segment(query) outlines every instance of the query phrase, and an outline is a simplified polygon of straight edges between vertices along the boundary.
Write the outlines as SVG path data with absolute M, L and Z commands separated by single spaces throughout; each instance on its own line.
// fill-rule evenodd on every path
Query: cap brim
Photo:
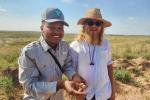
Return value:
M 99 20 L 103 22 L 104 23 L 104 27 L 108 27 L 112 26 L 112 23 L 104 19 L 96 18 L 98 19 L 95 18 L 93 19 Z M 94 18 L 81 18 L 78 22 L 77 24 L 80 25 L 84 25 L 86 20 L 88 19 L 92 19 Z
M 63 20 L 55 19 L 50 19 L 48 20 L 43 20 L 46 21 L 48 23 L 58 22 L 62 22 L 65 26 L 69 26 L 69 24 Z

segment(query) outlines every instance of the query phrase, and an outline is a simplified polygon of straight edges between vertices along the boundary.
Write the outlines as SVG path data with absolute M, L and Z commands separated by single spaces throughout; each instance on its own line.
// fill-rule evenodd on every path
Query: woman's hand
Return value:
M 75 73 L 72 77 L 72 80 L 78 83 L 84 83 L 87 87 L 87 83 L 85 79 L 80 76 L 80 75 L 76 73 L 76 75 Z

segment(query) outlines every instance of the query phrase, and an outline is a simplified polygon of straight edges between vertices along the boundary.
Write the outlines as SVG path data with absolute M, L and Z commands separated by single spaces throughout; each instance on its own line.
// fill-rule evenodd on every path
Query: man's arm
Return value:
M 73 75 L 75 75 L 76 74 L 75 69 L 73 65 L 73 62 L 71 49 L 67 43 L 66 48 L 68 48 L 67 56 L 64 62 L 64 69 L 65 73 L 69 79 L 70 81 L 72 79 Z
M 85 94 L 85 93 L 81 91 L 77 91 L 79 90 L 75 88 L 78 87 L 80 87 L 80 84 L 77 83 L 72 81 L 65 81 L 61 80 L 50 82 L 43 82 L 38 80 L 40 74 L 36 66 L 32 60 L 26 55 L 25 57 L 24 53 L 19 59 L 19 80 L 20 82 L 23 86 L 28 94 L 32 95 L 31 96 L 43 99 L 47 98 L 54 93 L 60 89 L 64 89 L 69 93 L 74 95 Z M 23 65 L 25 66 L 22 66 Z M 27 66 L 29 67 L 26 67 Z
M 32 59 L 29 55 L 27 51 L 23 51 L 20 56 L 18 61 L 19 65 L 19 81 L 22 85 L 23 86 L 26 93 L 31 95 L 31 96 L 43 99 L 44 98 L 56 92 L 56 89 L 57 81 L 50 82 L 46 82 L 40 81 L 39 82 L 40 74 L 38 70 L 35 62 L 34 59 Z

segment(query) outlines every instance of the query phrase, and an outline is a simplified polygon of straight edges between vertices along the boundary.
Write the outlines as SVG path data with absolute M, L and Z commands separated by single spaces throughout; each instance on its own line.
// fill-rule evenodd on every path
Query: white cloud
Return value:
M 74 0 L 61 0 L 61 2 L 66 3 L 73 3 Z
M 7 12 L 7 9 L 5 9 L 0 6 L 0 13 L 4 13 Z
M 136 17 L 133 17 L 131 16 L 127 18 L 128 23 L 132 24 L 130 25 L 137 24 L 137 22 L 138 22 Z
M 89 6 L 88 4 L 83 4 L 82 6 L 86 8 L 90 7 Z
M 128 16 L 128 20 L 131 21 L 135 20 L 135 17 L 130 16 L 129 18 Z

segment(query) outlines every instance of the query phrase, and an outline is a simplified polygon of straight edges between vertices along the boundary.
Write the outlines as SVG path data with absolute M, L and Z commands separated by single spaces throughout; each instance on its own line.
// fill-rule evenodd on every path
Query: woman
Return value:
M 72 49 L 71 51 L 72 55 L 73 63 L 72 61 L 73 66 L 76 70 L 87 82 L 88 88 L 87 86 L 86 92 L 87 92 L 86 96 L 80 96 L 80 100 L 81 100 L 82 97 L 82 100 L 115 100 L 114 85 L 113 75 L 113 71 L 111 55 L 108 41 L 104 36 L 104 30 L 106 27 L 110 27 L 112 25 L 111 22 L 108 21 L 103 19 L 99 9 L 95 8 L 93 8 L 86 11 L 85 17 L 81 18 L 78 22 L 79 25 L 83 25 L 82 29 L 77 39 L 78 40 L 73 41 L 70 45 Z

